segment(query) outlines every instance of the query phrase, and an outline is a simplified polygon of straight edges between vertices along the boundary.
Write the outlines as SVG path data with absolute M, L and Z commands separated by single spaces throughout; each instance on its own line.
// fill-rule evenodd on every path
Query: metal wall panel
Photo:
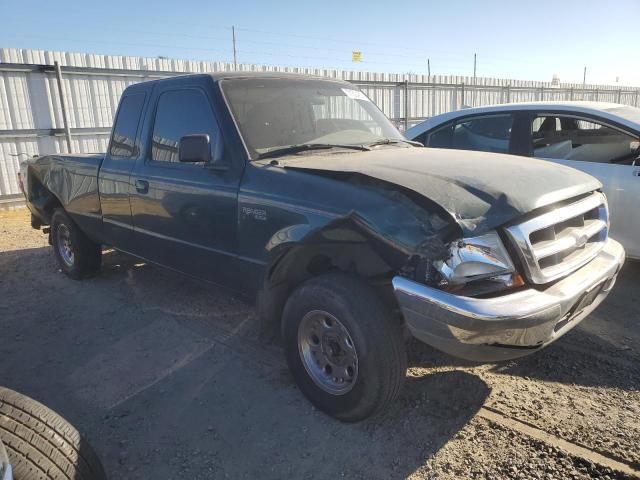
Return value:
M 62 84 L 67 106 L 67 115 L 71 128 L 93 129 L 110 127 L 122 92 L 129 85 L 136 82 L 173 75 L 179 72 L 198 73 L 232 71 L 234 65 L 228 63 L 158 58 L 115 56 L 35 50 L 0 49 L 0 197 L 20 193 L 15 179 L 20 160 L 29 155 L 67 152 L 64 136 L 50 136 L 47 130 L 64 128 L 56 78 L 52 73 L 35 70 L 30 66 L 59 64 L 75 70 L 63 73 Z M 303 67 L 280 67 L 265 65 L 239 64 L 238 71 L 272 71 L 308 74 L 353 81 L 401 128 L 412 125 L 426 118 L 460 108 L 499 103 L 543 100 L 600 100 L 640 106 L 638 89 L 606 85 L 591 85 L 567 84 L 552 86 L 550 82 L 512 80 L 480 77 L 476 79 L 460 76 L 438 76 L 352 71 Z M 106 151 L 109 134 L 92 131 L 73 134 L 72 150 L 77 153 L 90 153 Z M 15 64 L 10 70 L 1 64 Z M 409 109 L 405 113 L 405 95 Z M 32 132 L 19 132 L 26 129 Z

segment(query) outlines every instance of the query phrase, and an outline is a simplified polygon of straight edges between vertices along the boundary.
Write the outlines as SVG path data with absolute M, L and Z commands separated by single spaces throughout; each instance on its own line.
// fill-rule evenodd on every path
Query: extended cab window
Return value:
M 151 156 L 153 160 L 167 162 L 179 162 L 179 156 L 178 149 L 180 140 L 184 135 L 201 134 L 208 134 L 212 145 L 216 144 L 219 139 L 217 124 L 207 96 L 200 89 L 184 89 L 164 92 L 159 97 L 153 130 Z
M 454 127 L 452 135 L 452 148 L 470 150 L 500 153 L 508 153 L 513 123 L 513 116 L 509 114 L 499 114 L 458 120 Z
M 144 103 L 145 95 L 144 93 L 126 95 L 122 98 L 114 126 L 109 152 L 111 157 L 130 158 L 136 156 L 137 152 L 135 142 L 139 121 Z
M 566 116 L 547 115 L 536 117 L 532 123 L 532 138 L 533 156 L 541 158 L 560 159 L 607 163 L 631 163 L 639 153 L 640 143 L 638 138 L 597 122 L 576 117 Z

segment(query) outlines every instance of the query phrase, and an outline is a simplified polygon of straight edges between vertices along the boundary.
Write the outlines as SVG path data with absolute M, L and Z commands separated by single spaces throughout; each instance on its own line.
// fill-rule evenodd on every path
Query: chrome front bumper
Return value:
M 604 300 L 613 286 L 618 272 L 624 262 L 625 254 L 621 245 L 613 239 L 608 239 L 602 251 L 589 263 L 543 290 L 531 288 L 497 297 L 483 299 L 458 296 L 397 276 L 393 280 L 394 291 L 409 329 L 416 338 L 438 349 L 457 357 L 480 362 L 489 362 L 512 359 L 527 355 L 554 341 L 575 326 Z

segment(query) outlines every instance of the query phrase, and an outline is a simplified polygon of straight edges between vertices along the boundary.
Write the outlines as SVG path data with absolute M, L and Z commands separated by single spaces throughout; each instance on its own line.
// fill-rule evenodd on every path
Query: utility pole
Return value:
M 477 59 L 477 55 L 478 54 L 474 53 L 474 60 L 473 75 L 473 79 L 474 87 L 476 84 L 476 73 Z
M 236 43 L 236 39 L 235 26 L 232 26 L 232 36 L 233 50 L 233 54 L 234 70 L 237 70 L 237 60 Z
M 430 59 L 427 59 L 428 76 L 428 81 L 431 81 L 430 64 Z
M 473 78 L 473 84 L 474 88 L 472 89 L 471 104 L 473 106 L 475 106 L 476 88 L 476 75 L 477 59 L 477 55 L 478 54 L 474 53 L 474 57 Z
M 585 65 L 583 73 L 583 89 L 585 88 L 586 82 L 586 76 L 587 68 Z
M 58 89 L 60 104 L 62 114 L 63 126 L 64 128 L 67 146 L 67 153 L 72 154 L 72 148 L 71 133 L 67 115 L 65 98 L 62 80 L 61 68 L 57 60 L 56 62 L 55 60 L 54 65 Z

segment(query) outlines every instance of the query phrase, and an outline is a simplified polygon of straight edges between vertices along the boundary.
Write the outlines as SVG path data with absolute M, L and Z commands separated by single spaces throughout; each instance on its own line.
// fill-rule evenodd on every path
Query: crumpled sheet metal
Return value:
M 103 157 L 96 155 L 89 155 L 77 156 L 43 156 L 33 161 L 29 167 L 39 182 L 53 194 L 67 211 L 73 211 L 76 205 L 82 204 L 83 214 L 100 214 L 100 208 L 98 193 L 98 175 L 99 167 Z
M 440 205 L 460 226 L 465 236 L 478 235 L 493 229 L 535 209 L 602 188 L 600 182 L 591 176 L 573 169 L 548 162 L 507 155 L 479 152 L 422 148 L 394 148 L 384 147 L 378 150 L 345 154 L 317 154 L 288 157 L 278 161 L 285 168 L 311 171 L 350 172 L 364 175 L 409 189 Z
M 314 224 L 306 223 L 309 219 L 301 218 L 305 223 L 290 225 L 280 230 L 273 235 L 266 246 L 267 251 L 272 252 L 287 244 L 304 243 L 326 243 L 373 242 L 381 256 L 386 257 L 400 255 L 402 260 L 394 263 L 406 263 L 407 256 L 417 255 L 433 259 L 445 257 L 447 251 L 441 235 L 441 230 L 451 224 L 435 213 L 427 211 L 399 193 L 375 182 L 362 182 L 354 192 L 354 196 L 347 202 L 350 209 L 328 222 L 324 221 Z

